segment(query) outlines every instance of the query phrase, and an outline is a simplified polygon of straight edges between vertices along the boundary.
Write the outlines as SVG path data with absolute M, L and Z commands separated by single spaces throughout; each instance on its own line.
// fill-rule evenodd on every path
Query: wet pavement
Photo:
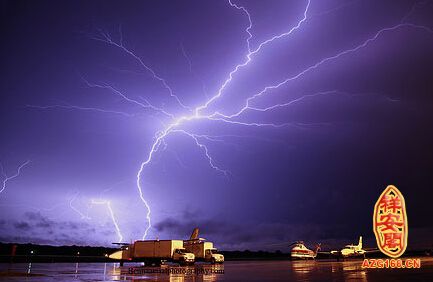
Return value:
M 356 281 L 433 281 L 433 258 L 421 258 L 421 268 L 413 269 L 365 269 L 361 267 L 363 260 L 356 260 L 340 262 L 332 261 L 230 261 L 220 265 L 213 265 L 197 263 L 193 266 L 164 265 L 160 267 L 144 267 L 139 264 L 125 264 L 122 268 L 116 263 L 41 263 L 25 264 L 21 263 L 9 264 L 4 263 L 0 264 L 0 281 Z

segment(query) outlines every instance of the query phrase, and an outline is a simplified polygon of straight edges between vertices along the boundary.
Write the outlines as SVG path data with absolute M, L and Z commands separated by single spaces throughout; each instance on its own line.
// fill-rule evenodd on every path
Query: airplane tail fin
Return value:
M 360 236 L 359 239 L 358 247 L 362 249 L 362 236 Z
M 190 237 L 190 240 L 195 240 L 199 239 L 199 228 L 196 227 L 196 229 L 195 227 Z

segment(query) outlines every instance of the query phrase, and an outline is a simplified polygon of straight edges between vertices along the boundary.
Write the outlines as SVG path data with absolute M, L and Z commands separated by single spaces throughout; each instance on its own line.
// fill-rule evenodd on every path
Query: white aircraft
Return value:
M 346 245 L 342 250 L 338 251 L 331 251 L 332 256 L 333 255 L 340 255 L 344 257 L 365 256 L 366 253 L 373 252 L 377 252 L 377 249 L 363 249 L 362 238 L 360 235 L 358 245 L 349 244 L 351 245 Z

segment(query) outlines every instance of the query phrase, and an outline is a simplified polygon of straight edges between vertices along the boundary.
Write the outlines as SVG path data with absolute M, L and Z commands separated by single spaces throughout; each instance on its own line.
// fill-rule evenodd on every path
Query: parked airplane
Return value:
M 331 251 L 330 253 L 337 256 L 348 257 L 365 256 L 366 253 L 375 252 L 379 251 L 376 249 L 363 249 L 362 238 L 360 235 L 358 245 L 352 245 L 354 244 L 347 245 L 342 249 L 339 251 Z

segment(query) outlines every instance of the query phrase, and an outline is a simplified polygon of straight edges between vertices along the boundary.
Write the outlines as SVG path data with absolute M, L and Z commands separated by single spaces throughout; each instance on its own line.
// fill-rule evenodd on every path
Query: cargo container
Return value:
M 183 265 L 186 264 L 193 264 L 195 260 L 195 255 L 184 249 L 182 240 L 139 240 L 141 241 L 136 241 L 132 244 L 125 245 L 118 251 L 110 255 L 109 258 L 119 260 L 122 266 L 124 261 L 139 261 L 143 262 L 147 265 L 151 265 L 153 264 L 158 265 L 165 261 L 170 261 L 177 262 Z

